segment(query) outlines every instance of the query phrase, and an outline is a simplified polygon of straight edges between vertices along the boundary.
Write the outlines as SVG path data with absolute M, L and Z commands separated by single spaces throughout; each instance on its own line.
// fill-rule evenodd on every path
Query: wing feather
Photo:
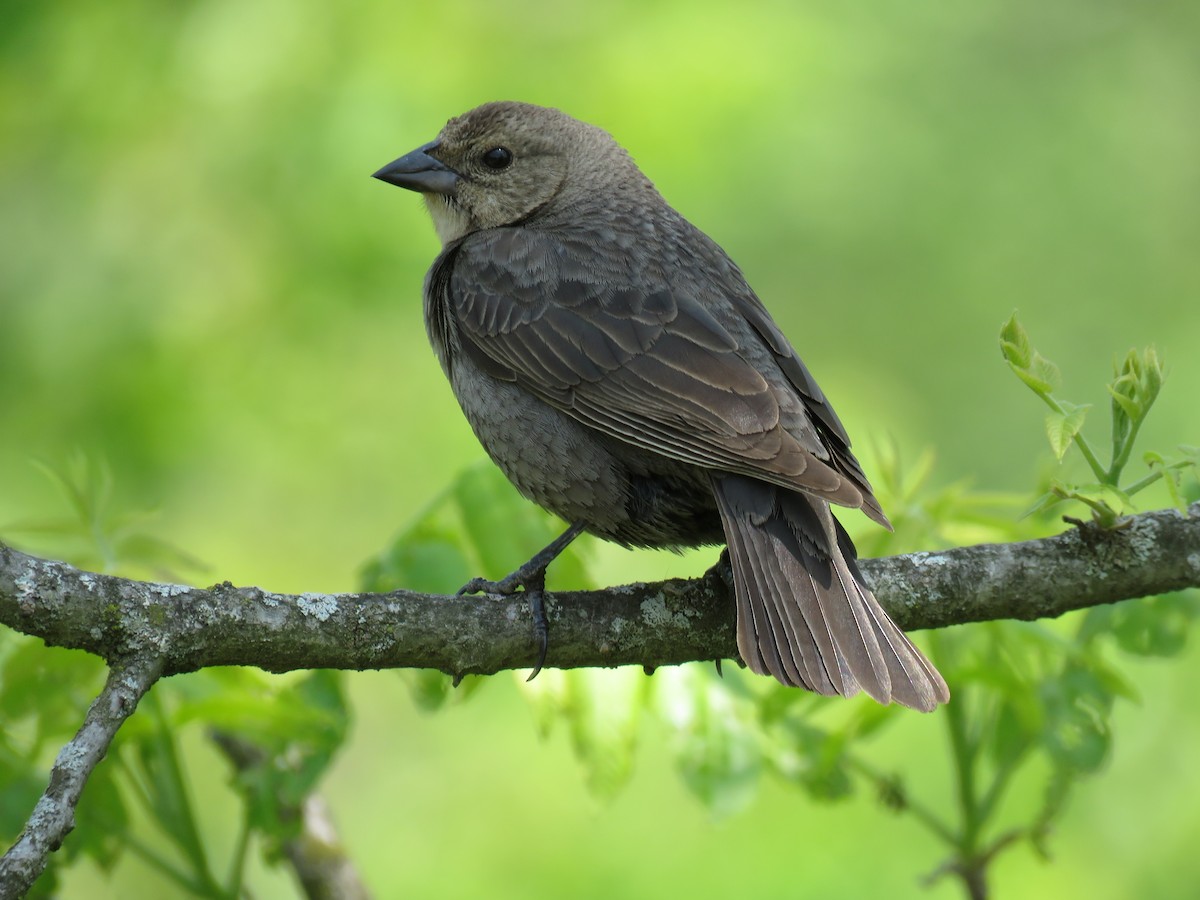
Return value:
M 516 227 L 475 233 L 446 255 L 449 276 L 431 279 L 446 295 L 433 300 L 446 306 L 464 349 L 494 376 L 517 382 L 535 396 L 588 425 L 621 440 L 691 464 L 752 475 L 851 507 L 877 508 L 864 479 L 840 460 L 845 436 L 814 384 L 804 384 L 800 395 L 821 427 L 787 428 L 781 410 L 781 392 L 796 392 L 784 367 L 771 371 L 769 360 L 783 348 L 795 356 L 781 334 L 756 321 L 724 320 L 694 293 L 645 274 L 646 287 L 628 288 L 618 272 L 599 272 L 581 262 L 588 248 L 551 233 Z M 832 442 L 814 439 L 820 432 L 832 435 Z M 751 293 L 750 309 L 762 309 Z

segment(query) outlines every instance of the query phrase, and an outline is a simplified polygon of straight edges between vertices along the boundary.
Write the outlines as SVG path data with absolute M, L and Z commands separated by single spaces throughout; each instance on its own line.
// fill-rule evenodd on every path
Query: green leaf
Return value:
M 476 575 L 497 579 L 517 568 L 566 529 L 563 523 L 523 498 L 493 464 L 484 463 L 466 468 L 449 488 L 439 496 L 387 548 L 363 567 L 359 577 L 363 590 L 385 591 L 403 588 L 430 593 L 452 593 Z M 548 571 L 549 585 L 565 584 L 577 589 L 591 586 L 576 543 L 563 552 Z
M 1158 358 L 1154 347 L 1150 346 L 1143 352 L 1143 368 L 1142 383 L 1146 406 L 1153 404 L 1160 392 L 1165 379 L 1165 368 Z
M 846 736 L 859 740 L 874 735 L 885 727 L 895 722 L 904 715 L 903 709 L 896 705 L 890 704 L 886 706 L 875 703 L 856 704 L 845 730 Z
M 31 750 L 36 750 L 44 740 L 57 741 L 61 736 L 73 734 L 79 727 L 81 715 L 100 688 L 105 676 L 103 661 L 84 652 L 46 646 L 41 640 L 22 636 L 15 639 L 0 668 L 0 719 L 10 731 L 18 720 L 28 718 L 33 722 Z
M 134 719 L 141 719 L 144 727 L 140 730 L 128 733 L 122 728 L 122 749 L 132 750 L 133 764 L 139 770 L 146 810 L 152 815 L 162 836 L 167 837 L 188 865 L 192 877 L 202 884 L 211 880 L 205 850 L 193 812 L 190 785 L 185 778 L 175 729 L 169 724 L 163 697 L 171 692 L 160 683 L 144 698 Z
M 244 691 L 186 702 L 172 718 L 172 723 L 175 727 L 198 721 L 205 726 L 231 732 L 265 747 L 282 746 L 299 734 L 302 738 L 313 732 L 322 732 L 336 725 L 326 710 L 296 705 L 289 690 L 256 694 Z
M 1130 428 L 1136 428 L 1146 417 L 1161 391 L 1164 378 L 1164 370 L 1153 347 L 1149 347 L 1140 354 L 1135 350 L 1130 350 L 1122 362 L 1114 364 L 1114 379 L 1107 387 L 1113 401 L 1114 440 L 1118 441 L 1125 436 Z
M 1045 717 L 1042 705 L 1035 696 L 1030 698 L 1033 702 L 1021 702 L 1008 698 L 1000 702 L 994 723 L 992 737 L 987 749 L 994 764 L 1000 770 L 1014 765 L 1026 755 L 1042 729 Z
M 1001 347 L 1004 357 L 1015 370 L 1028 370 L 1032 359 L 1032 353 L 1027 333 L 1018 320 L 1015 311 L 1010 319 L 1002 328 L 1000 335 Z
M 73 840 L 79 842 L 71 851 L 81 853 L 92 859 L 101 870 L 108 872 L 116 865 L 126 847 L 125 833 L 131 826 L 129 814 L 116 782 L 113 765 L 106 761 L 97 767 L 88 780 L 87 788 L 81 797 L 77 810 L 80 827 L 76 830 Z
M 46 787 L 46 774 L 40 760 L 28 758 L 15 752 L 14 748 L 7 746 L 9 737 L 0 735 L 0 834 L 10 842 L 17 837 L 26 823 L 31 811 Z
M 1047 712 L 1047 728 L 1041 741 L 1056 765 L 1082 773 L 1093 773 L 1105 762 L 1111 749 L 1110 714 L 1113 696 L 1103 681 L 1087 668 L 1071 665 L 1058 678 L 1044 681 L 1039 687 Z
M 459 704 L 469 699 L 490 680 L 486 676 L 466 675 L 456 687 L 451 677 L 434 669 L 402 669 L 397 674 L 408 688 L 415 705 L 423 712 L 434 712 L 449 704 Z
M 1189 505 L 1188 498 L 1183 494 L 1182 479 L 1182 470 L 1186 468 L 1194 468 L 1196 463 L 1186 460 L 1175 462 L 1170 462 L 1154 451 L 1147 451 L 1143 456 L 1144 461 L 1152 471 L 1158 473 L 1168 492 L 1173 506 L 1181 512 L 1186 514 Z
M 208 567 L 196 557 L 144 529 L 154 511 L 113 509 L 114 478 L 106 461 L 92 459 L 80 451 L 75 451 L 62 466 L 53 466 L 35 460 L 32 464 L 60 491 L 71 509 L 71 515 L 15 522 L 5 527 L 5 531 L 16 531 L 50 543 L 42 552 L 71 562 L 81 568 L 130 575 L 147 573 L 160 580 L 185 581 L 188 574 L 197 575 L 204 573 Z
M 1088 656 L 1088 666 L 1104 690 L 1114 698 L 1118 697 L 1134 703 L 1141 703 L 1141 694 L 1134 683 L 1120 671 L 1097 653 Z
M 1110 383 L 1107 388 L 1114 402 L 1114 416 L 1118 415 L 1118 411 L 1131 421 L 1139 421 L 1142 417 L 1142 411 L 1136 395 L 1136 384 L 1131 376 L 1125 375 Z
M 490 464 L 469 467 L 461 473 L 454 486 L 453 491 L 470 546 L 474 549 L 483 574 L 488 577 L 499 578 L 518 567 L 561 534 L 568 527 L 562 521 L 544 512 L 520 495 L 497 468 Z M 587 587 L 587 578 L 578 555 L 569 548 L 551 565 L 547 583 L 568 585 L 574 588 Z
M 1056 366 L 1031 347 L 1027 334 L 1016 318 L 1015 313 L 1001 330 L 1001 346 L 1002 352 L 1011 369 L 1024 383 L 1041 396 L 1048 396 L 1061 384 L 1061 373 Z
M 780 774 L 802 787 L 811 798 L 818 801 L 830 803 L 848 799 L 854 792 L 854 783 L 846 767 L 843 751 L 845 740 L 843 736 L 808 727 L 798 727 L 794 725 L 789 731 L 795 741 L 786 754 L 793 759 L 791 768 L 782 764 L 785 758 L 775 753 L 773 759 Z
M 394 539 L 391 545 L 365 564 L 360 572 L 359 586 L 364 591 L 383 592 L 401 589 L 437 594 L 454 591 L 476 574 L 459 515 L 459 510 L 451 491 L 447 490 L 440 495 Z
M 174 581 L 185 580 L 180 573 L 198 574 L 210 571 L 211 567 L 202 560 L 183 549 L 167 541 L 146 533 L 132 533 L 115 538 L 113 545 L 117 560 L 124 566 L 134 565 L 148 569 L 160 577 Z
M 753 725 L 754 707 L 743 698 L 738 698 L 704 666 L 688 665 L 659 672 L 662 710 L 674 732 L 673 744 L 676 768 L 688 789 L 715 815 L 726 816 L 744 809 L 756 794 L 763 767 L 763 754 Z
M 75 449 L 62 466 L 55 466 L 36 459 L 32 463 L 48 480 L 58 488 L 74 511 L 79 522 L 87 527 L 104 521 L 112 494 L 114 480 L 110 466 L 105 459 L 93 459 L 80 449 Z
M 1100 483 L 1089 483 L 1076 486 L 1070 493 L 1071 499 L 1092 500 L 1113 504 L 1120 509 L 1131 509 L 1135 507 L 1131 497 L 1120 489 L 1112 485 Z
M 1044 793 L 1041 807 L 1029 831 L 1030 841 L 1035 852 L 1045 861 L 1050 861 L 1051 857 L 1049 850 L 1048 841 L 1053 830 L 1054 822 L 1063 812 L 1075 781 L 1072 771 L 1057 768 L 1051 774 Z
M 1112 607 L 1109 622 L 1111 633 L 1123 650 L 1134 655 L 1150 657 L 1167 657 L 1176 655 L 1183 650 L 1200 614 L 1200 596 L 1193 592 L 1181 592 L 1148 598 Z
M 1092 483 L 1070 487 L 1055 485 L 1052 490 L 1066 500 L 1073 500 L 1084 503 L 1090 508 L 1096 522 L 1106 528 L 1114 527 L 1122 512 L 1134 508 L 1132 498 L 1123 491 L 1111 485 L 1100 483 Z
M 1020 514 L 1019 519 L 1022 520 L 1041 515 L 1058 504 L 1064 502 L 1065 498 L 1062 494 L 1054 491 L 1049 491 L 1039 496 L 1030 507 Z
M 248 728 L 243 714 L 250 708 L 238 702 L 221 714 L 214 705 L 215 697 L 196 705 L 204 712 L 220 738 L 238 746 L 241 759 L 233 783 L 246 802 L 249 823 L 267 838 L 268 857 L 278 857 L 283 842 L 295 835 L 299 822 L 298 809 L 314 790 L 346 738 L 350 720 L 342 688 L 343 674 L 328 670 L 316 670 L 290 681 L 274 694 L 273 712 L 263 714 L 269 721 Z M 187 717 L 196 717 L 194 708 Z
M 579 669 L 564 671 L 544 671 L 532 682 L 520 681 L 521 690 L 531 697 L 542 718 L 542 729 L 547 732 L 556 716 L 564 718 L 568 725 L 575 755 L 584 767 L 586 785 L 593 795 L 606 800 L 613 798 L 625 785 L 631 775 L 641 718 L 650 691 L 651 679 L 634 666 L 614 669 Z M 545 675 L 553 676 L 541 684 Z
M 1060 401 L 1061 412 L 1052 411 L 1046 418 L 1046 432 L 1051 446 L 1057 458 L 1061 462 L 1075 437 L 1082 427 L 1090 404 L 1078 405 Z
M 1036 393 L 1042 396 L 1049 396 L 1061 384 L 1061 374 L 1057 366 L 1034 351 L 1032 362 L 1028 368 L 1020 368 L 1010 363 L 1010 367 L 1019 378 Z
M 535 728 L 539 736 L 544 739 L 549 736 L 558 720 L 566 716 L 568 690 L 567 681 L 568 671 L 557 669 L 544 669 L 534 681 L 522 682 L 518 688 L 533 710 Z
M 290 689 L 281 693 L 280 703 L 301 706 L 311 714 L 309 727 L 299 734 L 293 731 L 284 746 L 276 748 L 276 769 L 282 772 L 281 785 L 285 797 L 289 797 L 298 805 L 314 789 L 345 740 L 349 725 L 349 712 L 343 692 L 344 673 L 330 670 L 315 670 Z M 279 766 L 284 760 L 289 764 L 285 767 Z
M 1030 371 L 1040 382 L 1048 386 L 1047 391 L 1056 390 L 1061 384 L 1061 373 L 1058 367 L 1040 354 L 1035 351 Z
M 426 712 L 436 711 L 442 707 L 450 696 L 453 688 L 452 678 L 439 671 L 431 669 L 403 669 L 398 674 L 408 687 L 410 695 L 418 708 Z

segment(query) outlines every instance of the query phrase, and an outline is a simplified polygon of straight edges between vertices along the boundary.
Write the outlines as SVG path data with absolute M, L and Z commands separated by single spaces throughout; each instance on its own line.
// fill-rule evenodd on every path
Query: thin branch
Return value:
M 306 897 L 310 900 L 370 900 L 371 895 L 340 840 L 333 822 L 330 808 L 321 795 L 313 793 L 306 796 L 299 811 L 302 825 L 299 835 L 284 843 L 283 850 L 299 879 Z
M 128 580 L 81 571 L 63 563 L 36 558 L 0 545 L 0 623 L 55 645 L 82 649 L 110 660 L 149 655 L 160 658 L 164 676 L 216 665 L 249 665 L 275 672 L 314 668 L 367 669 L 406 667 L 432 668 L 455 675 L 531 667 L 538 651 L 523 599 L 438 596 L 411 592 L 287 595 L 224 583 L 206 589 Z M 864 561 L 862 567 L 882 604 L 904 630 L 915 630 L 986 620 L 1051 618 L 1075 609 L 1200 586 L 1200 503 L 1186 516 L 1171 509 L 1131 517 L 1116 529 L 1072 528 L 1052 538 L 1009 544 L 990 544 Z M 624 665 L 654 666 L 737 657 L 727 571 L 714 570 L 700 578 L 547 595 L 552 634 L 547 664 L 561 668 Z
M 36 805 L 20 837 L 0 862 L 0 897 L 22 897 L 46 867 L 49 852 L 56 851 L 75 824 L 74 812 L 87 780 L 98 763 L 104 758 L 115 734 L 159 676 L 162 662 L 154 657 L 136 657 L 112 666 L 105 685 L 89 709 L 78 733 L 61 750 L 51 771 L 48 787 Z
M 74 826 L 74 810 L 85 782 L 122 724 L 158 677 L 216 665 L 251 665 L 277 672 L 313 668 L 429 667 L 456 675 L 529 667 L 538 652 L 528 613 L 521 598 L 445 597 L 400 591 L 389 594 L 285 595 L 223 583 L 206 589 L 136 581 L 82 571 L 63 563 L 34 557 L 0 544 L 0 623 L 54 645 L 86 650 L 110 661 L 110 676 L 75 738 L 59 754 L 46 789 L 20 838 L 0 862 L 0 898 L 21 896 L 45 868 L 47 858 Z M 1200 586 L 1200 503 L 1183 515 L 1173 509 L 1135 516 L 1110 531 L 1087 525 L 1048 539 L 1003 545 L 985 545 L 866 561 L 861 564 L 883 607 L 907 630 L 1005 618 L 1028 619 L 1057 616 L 1074 609 Z M 562 593 L 546 598 L 552 633 L 548 665 L 563 667 L 669 664 L 736 657 L 728 570 L 717 567 L 703 578 L 632 585 L 585 593 Z M 326 832 L 316 807 L 299 811 L 320 835 Z
M 281 797 L 274 798 L 281 817 L 296 823 L 295 835 L 282 842 L 281 848 L 296 873 L 307 900 L 370 900 L 371 894 L 337 834 L 329 807 L 319 794 L 307 794 L 298 805 Z M 267 754 L 252 742 L 237 735 L 221 731 L 212 731 L 210 737 L 239 773 L 251 772 L 272 763 Z

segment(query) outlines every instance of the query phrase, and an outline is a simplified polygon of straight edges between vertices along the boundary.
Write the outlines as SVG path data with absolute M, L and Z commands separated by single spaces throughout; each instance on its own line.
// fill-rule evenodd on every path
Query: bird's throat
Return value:
M 473 228 L 470 218 L 451 196 L 437 194 L 424 194 L 423 196 L 439 238 L 444 246 L 462 237 Z

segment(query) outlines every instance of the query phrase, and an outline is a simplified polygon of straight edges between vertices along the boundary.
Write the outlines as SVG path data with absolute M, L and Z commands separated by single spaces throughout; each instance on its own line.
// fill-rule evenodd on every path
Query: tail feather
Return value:
M 778 650 L 779 656 L 791 662 L 791 671 L 801 673 L 799 679 L 781 678 L 779 674 L 772 672 L 779 680 L 821 692 L 845 692 L 848 673 L 841 668 L 827 669 L 823 663 L 827 656 L 825 651 L 830 642 L 830 635 L 818 608 L 809 603 L 789 602 L 774 589 L 782 578 L 787 577 L 783 561 L 771 554 L 759 558 L 752 554 L 750 558 L 759 565 L 751 567 L 762 570 L 756 580 L 763 601 L 761 605 L 771 611 L 772 618 L 780 624 L 771 635 L 758 635 L 759 644 L 781 639 L 786 645 Z
M 885 652 L 888 668 L 894 673 L 904 673 L 900 678 L 893 674 L 893 699 L 902 705 L 924 711 L 931 711 L 939 704 L 949 701 L 949 689 L 938 671 L 895 625 L 869 593 L 869 602 L 866 607 L 875 620 L 878 633 L 884 637 Z
M 735 575 L 735 594 L 739 583 L 744 595 L 764 597 L 764 602 L 756 604 L 748 611 L 748 615 L 738 617 L 739 647 L 745 646 L 754 657 L 752 668 L 757 664 L 757 671 L 770 673 L 783 683 L 815 690 L 832 689 L 827 675 L 819 665 L 821 657 L 812 633 L 803 629 L 796 641 L 788 638 L 796 631 L 788 618 L 788 610 L 776 601 L 776 593 L 773 586 L 779 577 L 770 567 L 771 560 L 766 559 L 767 566 L 742 567 Z M 731 546 L 730 554 L 751 555 L 743 533 L 734 537 L 735 546 Z
M 775 637 L 782 631 L 771 622 L 767 604 L 757 604 L 747 611 L 747 615 L 738 615 L 737 622 L 739 649 L 749 665 L 756 671 L 770 672 L 782 681 L 794 676 L 790 672 L 786 672 L 779 651 L 780 642 Z M 734 570 L 735 594 L 747 596 L 761 594 L 766 583 L 754 567 L 743 566 Z M 736 533 L 729 537 L 730 555 L 746 556 L 749 552 L 743 533 Z M 796 673 L 797 686 L 803 683 L 801 677 Z M 764 636 L 764 640 L 757 640 L 758 635 Z
M 881 646 L 884 642 L 870 607 L 874 600 L 851 575 L 843 560 L 835 554 L 834 558 L 837 574 L 836 588 L 823 598 L 826 606 L 830 607 L 829 615 L 836 620 L 836 633 L 841 636 L 836 651 L 846 658 L 851 669 L 862 674 L 859 680 L 861 686 L 872 698 L 881 703 L 888 703 L 892 697 L 893 681 L 885 652 Z
M 895 702 L 927 712 L 949 698 L 948 688 L 938 672 L 889 618 L 864 583 L 856 564 L 853 546 L 825 501 L 743 476 L 723 475 L 713 477 L 714 491 L 727 538 L 734 576 L 739 650 L 751 670 L 823 694 L 853 695 L 861 689 L 881 703 Z

